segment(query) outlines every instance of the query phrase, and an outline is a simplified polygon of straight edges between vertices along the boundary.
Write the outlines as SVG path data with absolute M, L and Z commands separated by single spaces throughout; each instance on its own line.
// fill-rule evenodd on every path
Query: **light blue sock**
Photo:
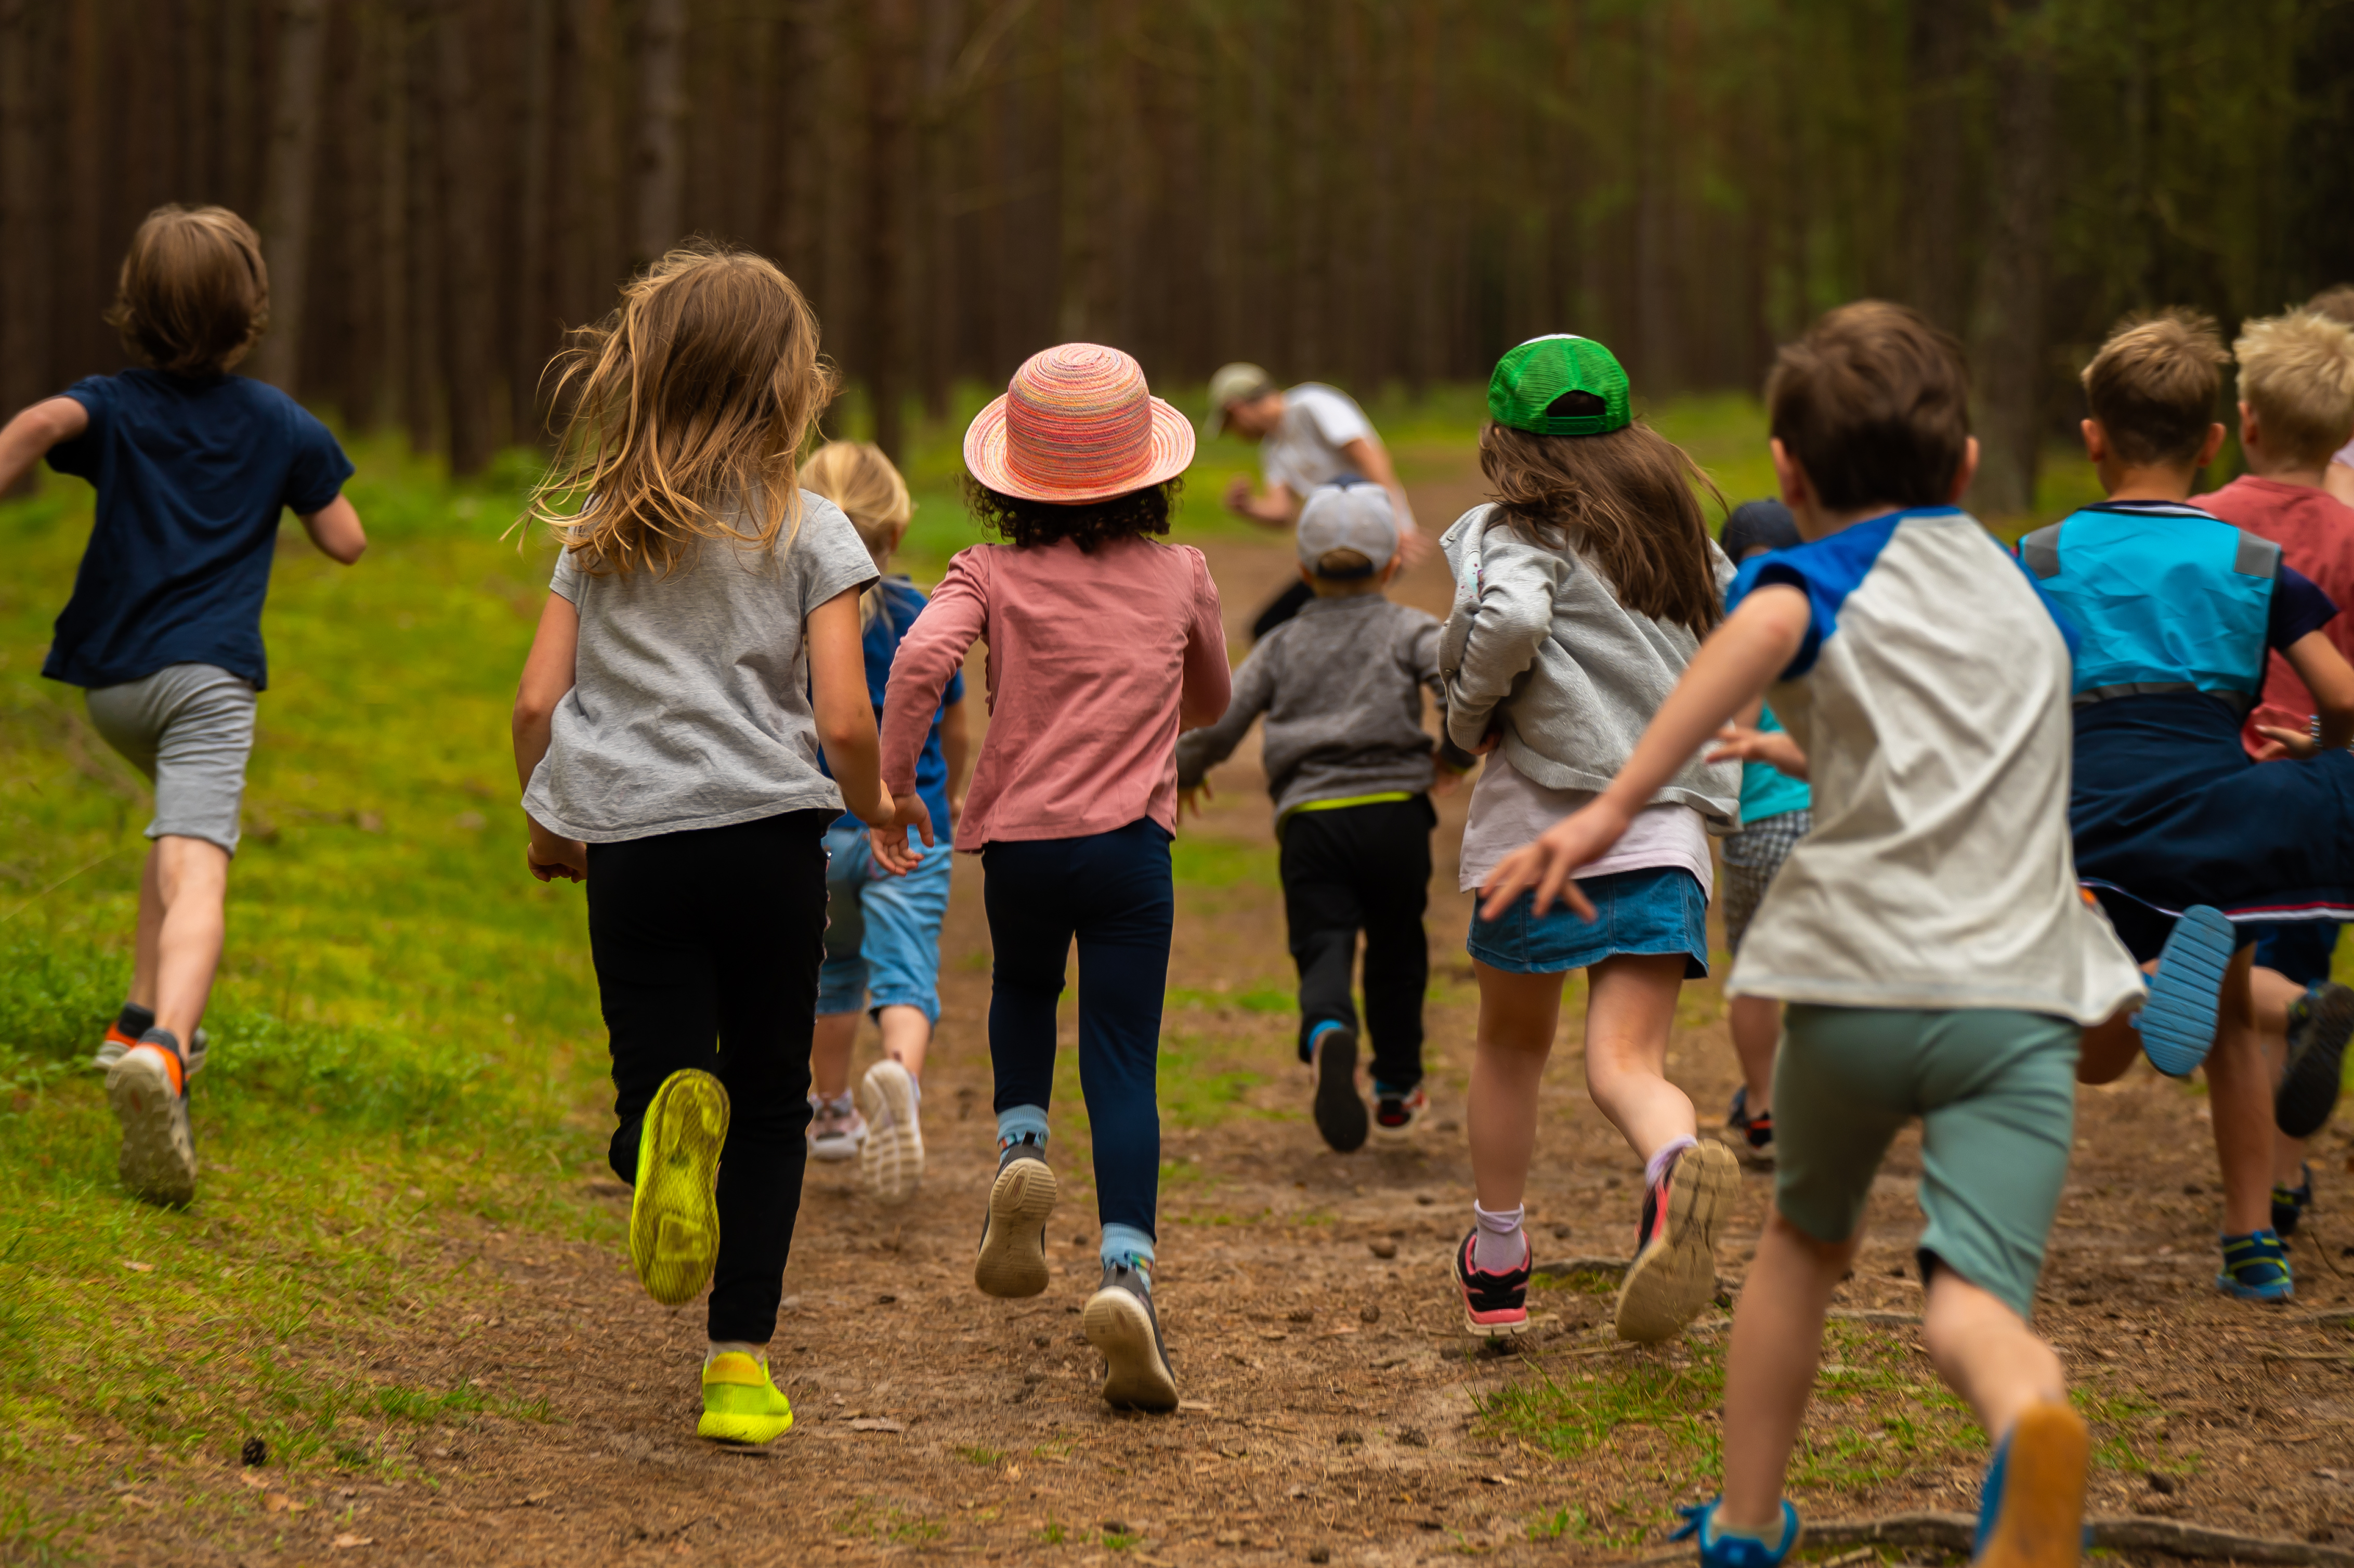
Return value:
M 1028 1135 L 1034 1136 L 1036 1142 L 1043 1148 L 1048 1138 L 1047 1112 L 1044 1107 L 1024 1105 L 1012 1107 L 998 1114 L 998 1146 L 1001 1150 Z
M 1148 1276 L 1155 1255 L 1153 1239 L 1140 1228 L 1119 1223 L 1103 1224 L 1099 1245 L 1099 1256 L 1104 1266 L 1110 1267 L 1125 1264 L 1138 1268 Z

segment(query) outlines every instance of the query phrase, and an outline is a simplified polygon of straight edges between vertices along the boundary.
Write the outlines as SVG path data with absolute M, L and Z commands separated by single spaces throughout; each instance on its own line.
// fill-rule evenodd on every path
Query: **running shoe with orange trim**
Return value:
M 1523 1261 L 1517 1268 L 1498 1272 L 1479 1271 L 1474 1262 L 1477 1228 L 1462 1240 L 1452 1257 L 1450 1268 L 1461 1296 L 1467 1327 L 1472 1334 L 1499 1339 L 1525 1331 L 1530 1324 L 1526 1302 L 1532 1268 L 1532 1255 L 1524 1248 Z
M 188 1116 L 186 1065 L 177 1040 L 167 1031 L 151 1028 L 107 1070 L 107 1096 L 122 1131 L 118 1171 L 124 1184 L 138 1197 L 164 1205 L 184 1206 L 194 1200 L 197 1167 Z

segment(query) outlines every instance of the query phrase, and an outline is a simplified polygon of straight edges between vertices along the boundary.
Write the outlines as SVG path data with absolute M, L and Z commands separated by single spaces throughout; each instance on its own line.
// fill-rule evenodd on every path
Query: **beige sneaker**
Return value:
M 861 1180 L 868 1192 L 882 1203 L 896 1205 L 907 1202 L 920 1187 L 926 1159 L 917 1110 L 918 1090 L 915 1080 L 899 1062 L 885 1059 L 872 1065 L 857 1086 L 856 1099 L 867 1130 L 858 1153 Z
M 186 1067 L 176 1053 L 158 1044 L 143 1044 L 133 1046 L 107 1070 L 107 1091 L 122 1132 L 118 1168 L 122 1181 L 136 1196 L 161 1204 L 184 1207 L 194 1200 L 196 1181 L 196 1163 L 187 1110 Z
M 1710 1138 L 1680 1153 L 1659 1183 L 1646 1193 L 1639 1249 L 1617 1294 L 1615 1329 L 1619 1339 L 1652 1344 L 1675 1336 L 1710 1305 L 1715 1295 L 1714 1239 L 1740 1188 L 1740 1168 L 1733 1153 L 1723 1143 Z

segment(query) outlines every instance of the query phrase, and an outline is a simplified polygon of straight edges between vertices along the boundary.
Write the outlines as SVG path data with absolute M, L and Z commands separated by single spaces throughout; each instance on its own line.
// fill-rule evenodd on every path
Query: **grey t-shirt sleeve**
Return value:
M 863 589 L 879 580 L 880 575 L 864 542 L 844 513 L 832 502 L 806 490 L 799 493 L 803 513 L 794 541 L 801 610 L 804 620 L 811 611 L 845 591 Z
M 568 548 L 559 550 L 549 583 L 550 591 L 578 607 L 580 599 L 583 575 L 576 564 L 576 553 Z

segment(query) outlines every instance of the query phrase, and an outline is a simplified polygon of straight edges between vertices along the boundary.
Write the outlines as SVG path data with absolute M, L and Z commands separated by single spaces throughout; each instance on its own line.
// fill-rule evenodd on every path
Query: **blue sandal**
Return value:
M 1706 1503 L 1681 1507 L 1677 1510 L 1686 1522 L 1668 1538 L 1672 1542 L 1696 1538 L 1702 1568 L 1779 1568 L 1797 1544 L 1802 1528 L 1795 1508 L 1786 1499 L 1781 1504 L 1782 1536 L 1778 1544 L 1769 1545 L 1758 1537 L 1713 1532 L 1713 1515 L 1722 1503 L 1721 1495 Z
M 2213 906 L 2195 906 L 2182 912 L 2163 947 L 2157 972 L 2148 979 L 2148 999 L 2134 1021 L 2147 1055 L 2160 1074 L 2186 1079 L 2202 1065 L 2216 1037 L 2221 990 L 2239 939 L 2232 921 Z

